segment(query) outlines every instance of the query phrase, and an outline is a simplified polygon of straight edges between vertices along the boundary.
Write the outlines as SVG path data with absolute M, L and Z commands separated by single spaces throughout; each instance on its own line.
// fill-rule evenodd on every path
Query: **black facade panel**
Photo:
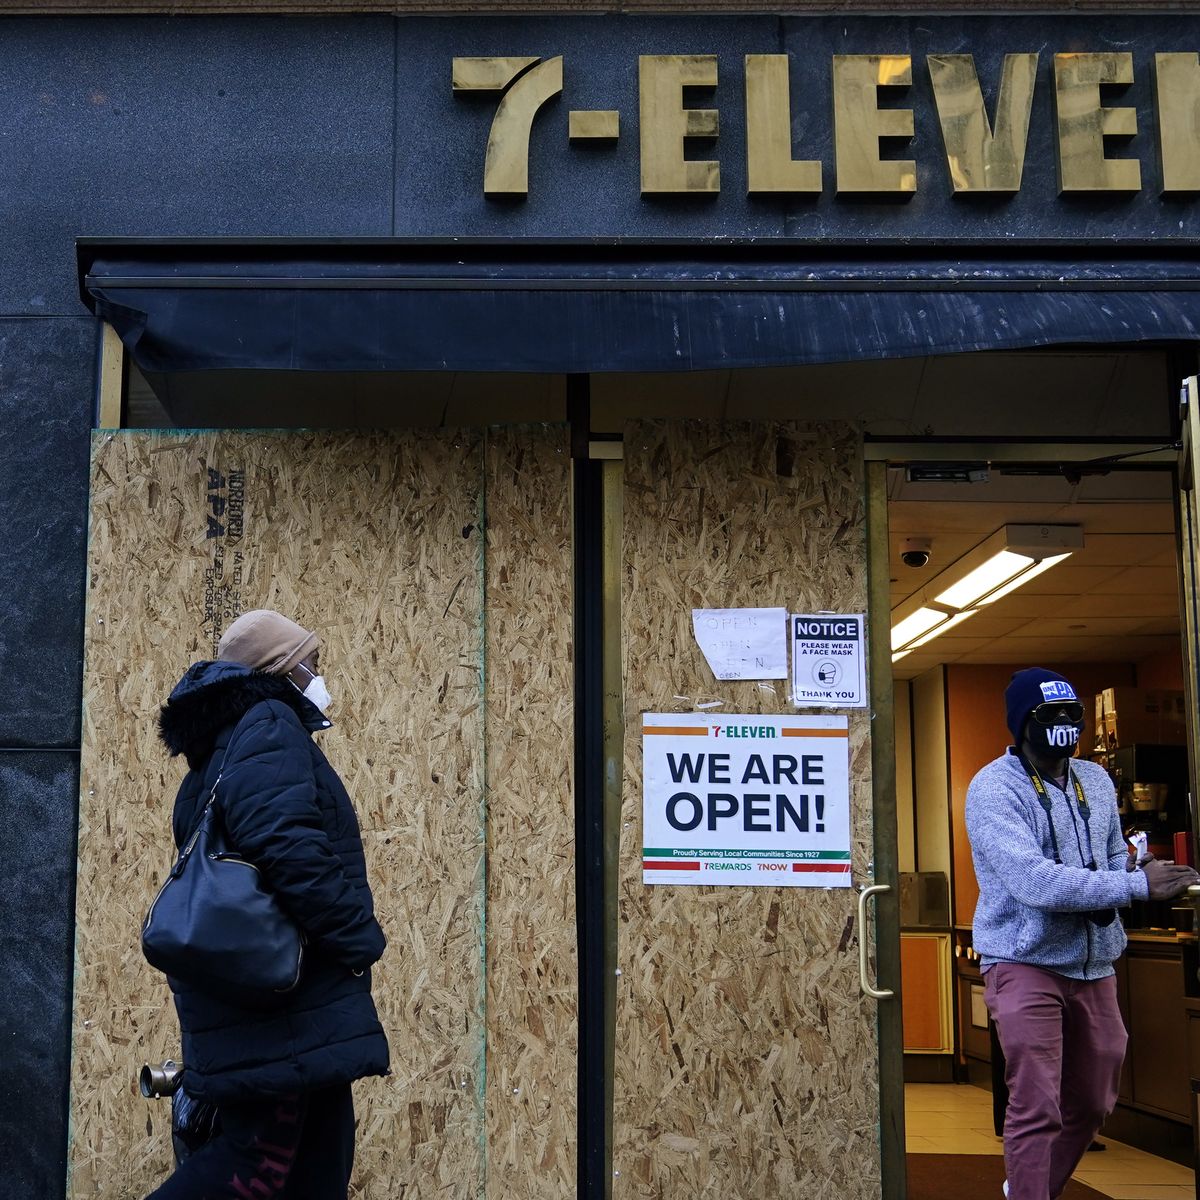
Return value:
M 928 244 L 1061 238 L 1097 243 L 1156 238 L 1183 240 L 1200 238 L 1196 195 L 1162 196 L 1155 102 L 1155 53 L 1194 53 L 1200 40 L 1200 17 L 1195 14 L 929 15 L 903 13 L 874 16 L 836 14 L 787 17 L 643 17 L 402 18 L 399 23 L 396 235 L 593 236 L 724 238 L 782 236 L 808 241 L 898 240 Z M 1038 60 L 1023 179 L 1018 194 L 954 195 L 927 62 L 928 55 L 972 54 L 991 123 L 1005 54 L 1035 52 Z M 1114 51 L 1132 55 L 1133 84 L 1103 89 L 1104 105 L 1137 109 L 1137 135 L 1107 139 L 1106 154 L 1140 161 L 1140 192 L 1058 196 L 1054 54 Z M 719 111 L 719 137 L 686 141 L 686 158 L 720 161 L 720 194 L 642 198 L 640 189 L 638 55 L 708 54 L 717 56 L 718 85 L 685 91 L 686 107 Z M 914 138 L 883 140 L 882 157 L 916 161 L 917 191 L 912 197 L 837 195 L 831 59 L 852 54 L 911 55 L 911 86 L 880 88 L 880 108 L 913 110 Z M 484 153 L 499 94 L 450 92 L 453 56 L 563 56 L 563 92 L 540 109 L 531 126 L 528 198 L 491 200 L 483 192 Z M 793 157 L 822 163 L 822 192 L 816 197 L 747 196 L 744 55 L 789 53 Z M 570 144 L 566 133 L 570 110 L 619 110 L 621 131 L 615 143 Z
M 5 703 L 0 706 L 0 747 L 75 747 L 79 744 L 89 449 L 93 412 L 97 324 L 86 318 L 0 320 L 0 485 L 3 489 L 4 537 L 0 539 L 0 677 L 6 689 Z
M 0 245 L 0 313 L 78 313 L 72 239 L 83 234 L 198 235 L 388 235 L 391 231 L 395 24 L 390 19 L 246 18 L 239 19 L 118 17 L 111 19 L 50 20 L 18 18 L 0 21 L 5 70 L 0 75 L 0 220 L 7 234 Z
M 780 21 L 773 16 L 702 19 L 694 17 L 619 18 L 541 17 L 466 19 L 405 19 L 400 22 L 396 197 L 396 235 L 541 237 L 597 235 L 707 237 L 769 237 L 785 233 L 786 203 L 775 198 L 748 204 L 744 185 L 745 141 L 740 63 L 747 53 L 783 53 Z M 730 174 L 719 195 L 641 199 L 639 185 L 638 56 L 642 54 L 716 54 L 730 82 L 715 89 L 688 89 L 688 106 L 719 109 L 720 137 L 688 142 L 688 158 L 719 158 Z M 520 200 L 486 199 L 483 192 L 484 151 L 499 98 L 496 93 L 453 94 L 450 85 L 452 58 L 472 55 L 563 56 L 563 95 L 549 101 L 533 121 L 529 155 L 529 196 Z M 566 136 L 569 110 L 618 110 L 621 133 L 615 144 L 570 145 Z
M 810 241 L 889 239 L 932 243 L 1044 238 L 1096 241 L 1200 238 L 1196 197 L 1161 195 L 1156 128 L 1154 54 L 1194 51 L 1200 29 L 1196 15 L 896 16 L 717 17 L 189 18 L 9 19 L 0 23 L 6 66 L 0 89 L 4 136 L 0 141 L 0 211 L 8 236 L 0 250 L 0 313 L 75 313 L 70 247 L 74 236 L 569 236 L 788 237 Z M 1017 195 L 954 196 L 926 60 L 929 54 L 972 53 L 991 115 L 1005 53 L 1039 53 L 1023 182 Z M 1137 135 L 1110 141 L 1109 154 L 1140 160 L 1143 187 L 1135 194 L 1060 197 L 1057 193 L 1054 52 L 1114 49 L 1132 53 L 1134 82 L 1105 94 L 1105 103 L 1137 109 Z M 916 135 L 887 141 L 884 156 L 916 161 L 917 192 L 906 199 L 837 196 L 833 144 L 832 55 L 858 53 L 910 54 L 912 86 L 883 89 L 882 107 L 913 110 Z M 640 193 L 638 55 L 715 53 L 720 77 L 715 89 L 688 89 L 686 104 L 719 111 L 720 136 L 688 141 L 687 157 L 720 161 L 721 191 L 717 196 L 642 197 Z M 564 57 L 564 92 L 545 104 L 531 124 L 528 197 L 498 201 L 483 196 L 483 157 L 499 95 L 451 92 L 453 57 L 503 54 Z M 747 197 L 744 55 L 790 53 L 794 155 L 821 162 L 823 190 L 817 197 Z M 619 110 L 621 134 L 615 143 L 571 144 L 566 137 L 570 110 Z
M 934 17 L 909 14 L 847 21 L 837 17 L 784 19 L 785 48 L 792 57 L 791 83 L 793 112 L 811 115 L 794 126 L 797 158 L 819 158 L 823 165 L 825 189 L 818 201 L 796 205 L 789 211 L 786 233 L 793 238 L 910 238 L 935 243 L 970 238 L 996 242 L 1062 236 L 1096 245 L 1154 237 L 1195 239 L 1200 233 L 1195 195 L 1164 196 L 1161 191 L 1155 104 L 1155 53 L 1193 52 L 1200 39 L 1200 15 L 1179 13 L 1168 16 L 1069 15 Z M 997 95 L 1006 54 L 1037 53 L 1038 61 L 1020 191 L 1014 194 L 954 194 L 927 61 L 929 55 L 971 54 L 991 124 L 995 124 Z M 912 140 L 884 140 L 883 157 L 916 161 L 917 190 L 910 199 L 891 202 L 836 196 L 829 55 L 910 54 L 912 86 L 881 89 L 880 107 L 912 109 L 915 128 Z M 1117 51 L 1132 55 L 1134 82 L 1126 87 L 1104 87 L 1102 97 L 1105 106 L 1137 108 L 1137 134 L 1132 138 L 1106 138 L 1106 155 L 1139 160 L 1142 186 L 1140 192 L 1059 195 L 1054 55 L 1061 53 L 1101 53 Z
M 70 1013 L 72 976 L 73 902 L 79 760 L 74 752 L 0 752 L 0 877 L 5 881 L 4 916 L 0 928 L 0 1196 L 48 1197 L 64 1195 L 67 1124 L 66 1103 L 70 1058 Z

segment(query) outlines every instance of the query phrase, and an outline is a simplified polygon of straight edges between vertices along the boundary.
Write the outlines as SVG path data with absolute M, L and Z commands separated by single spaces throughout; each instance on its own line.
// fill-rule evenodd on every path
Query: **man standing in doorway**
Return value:
M 985 998 L 1005 1053 L 1009 1104 L 1003 1129 L 1008 1200 L 1056 1200 L 1116 1099 L 1127 1036 L 1118 1008 L 1113 964 L 1127 942 L 1116 910 L 1138 899 L 1174 899 L 1200 878 L 1192 868 L 1151 859 L 1132 871 L 1121 831 L 1114 787 L 1101 765 L 1073 758 L 1083 726 L 1083 707 L 1068 680 L 1050 670 L 1031 668 L 1016 672 L 1005 694 L 1007 722 L 1015 744 L 976 775 L 967 792 L 966 821 L 980 893 L 972 933 L 985 978 Z

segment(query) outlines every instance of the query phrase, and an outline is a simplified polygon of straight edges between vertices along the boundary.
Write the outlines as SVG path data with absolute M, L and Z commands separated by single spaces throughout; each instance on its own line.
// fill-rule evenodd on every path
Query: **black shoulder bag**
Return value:
M 304 958 L 304 935 L 263 882 L 259 870 L 228 844 L 216 800 L 224 768 L 224 761 L 201 816 L 149 910 L 142 927 L 142 948 L 148 962 L 168 976 L 236 1003 L 258 1005 L 283 997 L 299 983 Z

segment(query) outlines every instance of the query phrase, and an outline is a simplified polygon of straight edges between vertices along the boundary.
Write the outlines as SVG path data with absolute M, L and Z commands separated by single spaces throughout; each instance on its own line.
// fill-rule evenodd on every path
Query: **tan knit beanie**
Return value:
M 218 661 L 237 662 L 274 675 L 285 675 L 318 646 L 318 636 L 281 614 L 271 610 L 252 610 L 241 615 L 224 631 L 219 643 Z

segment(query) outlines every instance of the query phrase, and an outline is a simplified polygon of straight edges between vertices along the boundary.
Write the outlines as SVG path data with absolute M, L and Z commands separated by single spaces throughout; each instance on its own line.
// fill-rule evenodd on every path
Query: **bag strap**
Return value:
M 216 787 L 220 780 L 221 776 L 219 772 L 217 780 L 214 784 L 207 801 L 199 816 L 187 841 L 179 852 L 177 859 L 171 871 L 171 876 L 176 878 L 183 869 L 198 841 L 205 824 L 205 821 L 213 807 L 216 796 Z

